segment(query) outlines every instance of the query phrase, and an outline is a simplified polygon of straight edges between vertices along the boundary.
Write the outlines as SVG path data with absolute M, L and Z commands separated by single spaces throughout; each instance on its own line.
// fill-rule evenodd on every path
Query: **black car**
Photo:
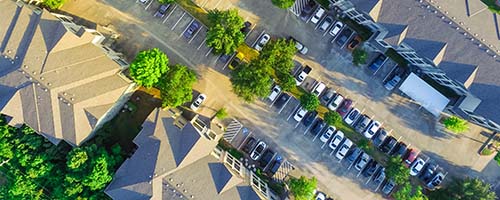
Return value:
M 383 167 L 382 166 L 381 170 L 380 170 L 375 174 L 374 179 L 373 178 L 374 183 L 378 185 L 379 184 L 383 181 L 384 181 L 385 177 L 386 177 L 385 172 L 385 168 Z
M 338 37 L 337 41 L 336 39 L 336 44 L 340 46 L 340 47 L 344 46 L 350 36 L 353 32 L 351 29 L 347 28 L 345 28 L 344 31 L 342 31 Z
M 291 96 L 286 93 L 282 93 L 280 97 L 275 101 L 274 106 L 275 106 L 279 109 L 281 109 L 290 98 L 290 97 Z
M 302 121 L 305 126 L 307 126 L 311 125 L 315 118 L 317 117 L 318 113 L 315 111 L 311 111 L 313 112 L 308 112 L 308 113 L 303 121 Z
M 372 142 L 376 147 L 380 147 L 380 146 L 384 141 L 387 138 L 388 134 L 386 130 L 382 128 L 380 128 L 377 132 L 375 136 L 372 138 Z
M 424 182 L 426 183 L 430 181 L 435 173 L 438 167 L 438 165 L 436 163 L 432 162 L 430 162 L 422 171 L 419 178 Z
M 196 31 L 197 31 L 201 28 L 201 24 L 197 21 L 195 21 L 197 20 L 193 21 L 186 31 L 185 31 L 183 35 L 184 35 L 185 38 L 189 39 L 193 37 L 194 33 L 196 33 Z
M 387 153 L 389 153 L 394 147 L 397 143 L 397 141 L 394 137 L 390 136 L 382 143 L 382 144 L 379 148 L 382 152 Z
M 155 17 L 163 18 L 167 12 L 168 8 L 172 5 L 170 4 L 163 4 L 162 5 L 161 4 L 155 13 L 154 16 Z
M 407 145 L 403 142 L 399 142 L 392 152 L 391 155 L 398 156 L 402 158 L 405 156 L 408 150 Z
M 363 173 L 363 174 L 365 177 L 369 177 L 373 175 L 377 169 L 378 167 L 379 166 L 377 162 L 373 161 L 369 163 L 367 167 L 365 167 L 365 169 Z
M 326 121 L 325 123 L 322 119 L 318 119 L 312 128 L 311 131 L 312 134 L 315 135 L 319 134 L 324 127 L 326 126 Z
M 267 149 L 263 154 L 259 162 L 261 168 L 265 168 L 272 160 L 272 159 L 274 156 L 275 152 L 269 149 Z
M 271 165 L 268 170 L 269 170 L 269 173 L 271 173 L 271 176 L 275 174 L 277 172 L 283 161 L 283 158 L 279 155 L 277 155 L 274 161 Z
M 248 138 L 245 144 L 242 149 L 242 151 L 247 152 L 245 153 L 250 153 L 250 152 L 254 147 L 255 146 L 257 141 L 256 140 L 255 138 L 251 137 L 249 138 Z
M 348 163 L 351 163 L 355 161 L 359 156 L 362 152 L 363 151 L 359 148 L 355 148 L 352 153 L 348 155 L 346 161 L 347 159 Z
M 244 27 L 239 30 L 245 35 L 247 35 L 250 31 L 252 29 L 250 29 L 252 25 L 252 23 L 248 21 L 244 22 Z

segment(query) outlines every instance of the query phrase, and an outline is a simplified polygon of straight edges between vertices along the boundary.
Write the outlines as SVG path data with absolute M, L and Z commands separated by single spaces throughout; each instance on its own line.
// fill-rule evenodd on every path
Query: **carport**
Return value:
M 400 90 L 418 103 L 428 111 L 434 115 L 434 116 L 438 117 L 447 105 L 449 103 L 449 99 L 436 90 L 419 77 L 413 73 L 411 73 L 404 82 L 403 82 L 399 88 Z

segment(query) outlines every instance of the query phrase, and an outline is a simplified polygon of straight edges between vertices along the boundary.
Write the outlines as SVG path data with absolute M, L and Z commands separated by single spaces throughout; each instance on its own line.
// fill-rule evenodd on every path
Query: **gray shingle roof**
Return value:
M 400 44 L 406 36 L 406 34 L 408 27 L 407 25 L 399 24 L 395 24 L 381 23 L 387 30 L 388 32 L 384 39 L 384 41 L 391 45 L 395 46 L 399 46 Z
M 483 48 L 479 47 L 475 41 L 471 41 L 469 36 L 464 36 L 463 32 L 455 30 L 455 26 L 450 25 L 437 14 L 430 12 L 426 9 L 421 7 L 417 1 L 409 0 L 394 0 L 383 2 L 379 18 L 379 22 L 385 23 L 402 24 L 408 24 L 408 29 L 407 38 L 412 38 L 427 41 L 437 41 L 447 44 L 446 51 L 443 58 L 443 62 L 457 63 L 464 64 L 468 66 L 478 66 L 475 78 L 468 89 L 482 101 L 475 113 L 477 113 L 495 121 L 500 123 L 500 107 L 497 102 L 500 97 L 500 63 L 490 55 L 487 54 Z M 461 77 L 450 74 L 449 77 L 453 79 L 461 79 Z
M 351 0 L 351 1 L 355 6 L 358 11 L 362 11 L 368 14 L 376 21 L 378 21 L 378 18 L 380 10 L 381 5 L 383 2 L 383 0 Z
M 0 29 L 0 93 L 9 93 L 12 98 L 7 99 L 8 96 L 2 96 L 0 103 L 0 112 L 13 117 L 12 125 L 25 123 L 41 134 L 55 142 L 59 139 L 63 139 L 76 146 L 86 139 L 96 126 L 98 120 L 102 118 L 130 85 L 130 81 L 118 75 L 120 71 L 119 65 L 109 58 L 101 48 L 92 42 L 96 36 L 86 31 L 80 26 L 64 26 L 60 20 L 48 12 L 43 10 L 40 14 L 35 13 L 32 6 L 17 4 L 12 1 L 0 1 L 0 5 L 2 9 L 0 27 L 7 27 Z M 87 112 L 93 108 L 93 112 Z M 97 112 L 95 108 L 100 108 Z
M 422 39 L 410 38 L 407 37 L 402 41 L 412 47 L 419 55 L 427 58 L 434 62 L 434 64 L 438 65 L 441 61 L 446 49 L 447 44 L 443 42 Z
M 469 65 L 470 64 L 455 63 L 446 61 L 440 63 L 439 68 L 441 68 L 449 77 L 453 77 L 454 79 L 455 80 L 463 84 L 466 88 L 470 87 L 470 86 L 475 78 L 478 67 L 479 66 Z

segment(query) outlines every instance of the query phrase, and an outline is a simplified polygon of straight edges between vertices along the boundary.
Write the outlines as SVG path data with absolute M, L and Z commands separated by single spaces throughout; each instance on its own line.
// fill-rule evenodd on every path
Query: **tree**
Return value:
M 130 75 L 137 84 L 144 87 L 149 88 L 153 87 L 159 80 L 162 75 L 168 71 L 168 65 L 167 67 L 169 61 L 166 55 L 162 51 L 157 48 L 152 49 L 139 52 L 135 59 L 131 64 L 129 69 L 130 71 Z
M 317 186 L 317 181 L 315 177 L 310 178 L 312 179 L 308 179 L 304 176 L 301 176 L 299 179 L 295 178 L 290 178 L 289 183 L 290 190 L 295 198 L 297 200 L 309 200 L 313 198 L 314 192 Z
M 318 108 L 320 103 L 318 97 L 310 93 L 304 93 L 300 98 L 300 102 L 303 108 L 309 111 L 313 111 L 317 109 Z
M 264 61 L 259 59 L 255 59 L 248 64 L 242 64 L 235 68 L 232 72 L 231 80 L 234 93 L 248 102 L 252 102 L 255 98 L 268 96 L 272 85 L 272 81 L 270 77 L 270 67 Z
M 452 116 L 447 118 L 443 121 L 445 128 L 455 133 L 461 133 L 467 131 L 469 127 L 468 126 L 467 121 L 456 116 Z
M 367 52 L 360 48 L 355 48 L 352 54 L 352 61 L 354 65 L 359 66 L 361 64 L 366 64 L 367 54 Z
M 420 186 L 416 186 L 416 188 L 413 188 L 411 184 L 409 182 L 405 182 L 402 187 L 401 187 L 391 196 L 396 200 L 427 200 L 428 198 L 422 193 L 422 189 Z
M 263 60 L 270 66 L 274 69 L 278 84 L 285 91 L 289 91 L 295 87 L 295 80 L 291 73 L 292 69 L 294 66 L 293 58 L 297 50 L 294 42 L 290 42 L 284 39 L 277 39 L 279 40 L 272 41 L 265 45 L 263 49 L 259 55 L 259 59 Z
M 67 0 L 43 0 L 42 2 L 42 6 L 43 5 L 53 10 L 60 8 L 65 2 Z
M 272 0 L 272 3 L 276 6 L 282 9 L 286 9 L 291 7 L 294 4 L 295 0 Z
M 74 149 L 68 153 L 67 158 L 67 167 L 72 170 L 79 171 L 77 170 L 82 169 L 86 168 L 86 163 L 88 159 L 88 157 L 87 153 L 84 149 L 78 148 L 76 148 Z
M 493 200 L 497 199 L 496 193 L 490 189 L 492 189 L 490 184 L 486 183 L 481 180 L 477 178 L 468 178 L 460 180 L 456 180 L 450 184 L 448 188 L 441 188 L 431 192 L 428 199 L 435 200 Z
M 159 0 L 157 1 L 161 4 L 167 4 L 175 2 L 175 0 Z
M 206 40 L 206 44 L 210 47 L 212 47 L 215 53 L 228 55 L 234 53 L 240 44 L 243 43 L 245 35 L 240 31 L 244 26 L 244 22 L 242 18 L 238 15 L 238 9 L 232 9 L 224 11 L 214 10 L 209 11 L 208 15 L 208 19 L 210 23 L 210 27 L 207 33 Z
M 387 164 L 386 171 L 387 177 L 392 178 L 396 184 L 400 185 L 408 181 L 410 176 L 410 172 L 408 168 L 403 165 L 402 161 L 400 156 L 393 156 L 392 158 L 391 156 Z
M 341 122 L 342 118 L 339 113 L 330 110 L 326 114 L 325 112 L 324 118 L 325 122 L 329 125 L 333 126 Z
M 278 84 L 284 92 L 285 91 L 291 91 L 295 86 L 296 88 L 296 83 L 295 79 L 292 74 L 288 73 L 286 73 L 276 72 L 276 73 Z
M 177 64 L 170 67 L 170 69 L 161 79 L 158 85 L 161 93 L 162 103 L 162 107 L 176 107 L 181 105 L 184 103 L 192 100 L 192 85 L 197 81 L 195 72 L 182 65 Z

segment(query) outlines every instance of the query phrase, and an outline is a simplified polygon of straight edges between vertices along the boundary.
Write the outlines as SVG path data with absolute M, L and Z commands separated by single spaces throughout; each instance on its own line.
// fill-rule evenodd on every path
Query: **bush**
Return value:
M 357 48 L 353 51 L 352 56 L 353 56 L 352 61 L 354 65 L 358 66 L 362 64 L 366 64 L 367 54 L 367 52 L 360 48 Z
M 312 179 L 308 179 L 304 176 L 299 177 L 301 178 L 291 178 L 289 181 L 289 185 L 291 193 L 292 193 L 296 200 L 308 200 L 312 199 L 314 194 L 314 190 L 315 190 L 317 185 L 317 181 L 315 177 L 310 178 Z
M 222 119 L 221 120 L 226 118 L 228 115 L 228 114 L 225 108 L 224 107 L 220 109 L 216 112 L 216 116 L 218 119 Z
M 339 123 L 341 122 L 342 118 L 339 113 L 330 110 L 326 114 L 325 112 L 324 118 L 325 122 L 329 125 L 334 126 Z
M 462 133 L 468 130 L 468 125 L 466 120 L 465 122 L 465 120 L 455 116 L 453 116 L 446 118 L 443 122 L 445 128 L 455 133 Z
M 494 158 L 494 159 L 500 167 L 500 152 L 497 152 L 497 153 Z

